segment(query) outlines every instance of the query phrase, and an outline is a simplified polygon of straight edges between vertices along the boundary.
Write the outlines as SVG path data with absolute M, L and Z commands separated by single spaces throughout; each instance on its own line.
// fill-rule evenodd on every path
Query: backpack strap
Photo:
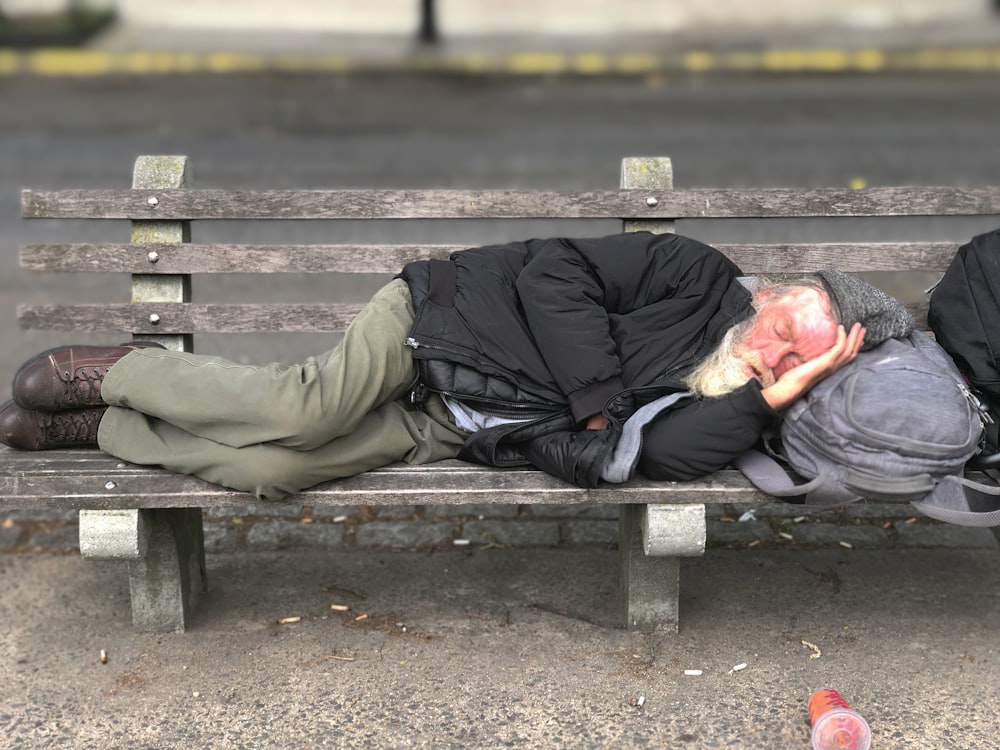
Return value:
M 959 476 L 949 476 L 936 480 L 926 474 L 902 482 L 864 477 L 863 481 L 849 481 L 851 488 L 860 491 L 858 496 L 845 496 L 843 492 L 836 492 L 827 479 L 821 476 L 802 484 L 796 484 L 785 469 L 773 458 L 757 450 L 749 450 L 735 459 L 732 463 L 759 489 L 776 497 L 805 496 L 806 504 L 816 507 L 828 507 L 850 503 L 865 497 L 878 499 L 880 495 L 889 499 L 903 490 L 929 493 L 923 500 L 910 502 L 914 507 L 930 518 L 958 525 L 977 527 L 1000 526 L 1000 485 L 989 485 Z M 862 479 L 853 473 L 848 479 Z
M 1000 486 L 988 485 L 958 476 L 948 476 L 939 481 L 934 490 L 926 499 L 912 503 L 916 508 L 929 517 L 946 522 L 965 526 L 980 527 L 991 527 L 1000 525 Z
M 889 502 L 898 501 L 909 496 L 926 494 L 933 491 L 937 481 L 930 475 L 925 473 L 906 477 L 878 477 L 861 474 L 848 467 L 841 481 L 844 485 L 857 492 L 864 497 L 871 499 L 881 499 Z
M 805 496 L 808 504 L 818 506 L 834 506 L 856 501 L 859 497 L 845 496 L 843 492 L 837 492 L 826 476 L 818 476 L 808 482 L 797 484 L 782 465 L 772 457 L 760 451 L 752 449 L 746 451 L 731 462 L 739 470 L 760 490 L 776 497 L 792 497 Z

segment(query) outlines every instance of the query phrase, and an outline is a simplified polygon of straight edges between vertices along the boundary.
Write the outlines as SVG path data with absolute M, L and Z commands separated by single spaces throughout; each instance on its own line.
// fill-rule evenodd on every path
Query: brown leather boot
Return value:
M 98 427 L 107 407 L 69 410 L 55 413 L 26 410 L 10 401 L 0 407 L 0 442 L 19 450 L 31 451 L 78 446 L 96 446 Z
M 148 342 L 137 342 L 116 346 L 63 346 L 43 352 L 22 365 L 14 377 L 12 390 L 14 402 L 26 410 L 52 412 L 101 406 L 105 405 L 100 395 L 101 384 L 110 367 L 127 354 L 135 350 L 160 345 Z

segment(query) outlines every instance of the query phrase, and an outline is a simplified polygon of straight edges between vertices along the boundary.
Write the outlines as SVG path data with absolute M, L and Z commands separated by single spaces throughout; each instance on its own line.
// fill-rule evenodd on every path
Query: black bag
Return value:
M 986 424 L 985 445 L 981 456 L 971 464 L 1000 466 L 1000 326 L 1000 229 L 974 237 L 969 243 L 960 247 L 942 278 L 931 294 L 928 321 L 937 341 L 954 360 L 976 396 L 981 400 L 991 421 Z

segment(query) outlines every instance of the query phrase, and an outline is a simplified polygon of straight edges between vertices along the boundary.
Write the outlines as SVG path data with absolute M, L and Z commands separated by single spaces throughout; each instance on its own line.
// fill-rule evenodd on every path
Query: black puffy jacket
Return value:
M 618 441 L 624 423 L 641 405 L 684 387 L 680 379 L 712 349 L 731 326 L 752 314 L 749 294 L 738 280 L 740 269 L 714 248 L 681 235 L 637 232 L 590 239 L 546 239 L 475 248 L 454 253 L 448 261 L 421 261 L 408 264 L 401 273 L 413 295 L 416 316 L 408 343 L 421 367 L 421 391 L 436 391 L 457 398 L 484 413 L 524 417 L 527 421 L 482 430 L 469 436 L 460 458 L 501 467 L 531 464 L 585 488 L 598 485 L 602 468 Z M 690 479 L 719 469 L 750 446 L 777 416 L 760 395 L 759 384 L 753 382 L 722 398 L 684 401 L 661 414 L 644 430 L 639 471 L 654 479 Z M 611 424 L 606 430 L 583 430 L 589 416 L 604 412 Z

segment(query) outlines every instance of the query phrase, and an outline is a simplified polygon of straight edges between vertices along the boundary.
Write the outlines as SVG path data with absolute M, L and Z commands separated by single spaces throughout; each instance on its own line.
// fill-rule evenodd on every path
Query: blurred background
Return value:
M 494 35 L 498 33 L 576 35 L 603 35 L 628 32 L 661 33 L 708 25 L 723 26 L 796 27 L 823 22 L 862 27 L 918 24 L 980 15 L 992 0 L 855 0 L 796 2 L 780 0 L 693 2 L 686 0 L 562 0 L 383 0 L 367 3 L 332 0 L 177 0 L 167 3 L 150 3 L 145 0 L 4 0 L 4 13 L 13 18 L 113 12 L 122 24 L 162 28 L 315 31 L 373 34 L 410 34 L 427 11 L 436 12 L 444 34 Z
M 990 0 L 817 0 L 811 2 L 715 0 L 382 0 L 366 3 L 313 0 L 0 0 L 0 330 L 2 391 L 21 362 L 39 350 L 68 342 L 66 333 L 19 331 L 15 306 L 23 302 L 128 300 L 128 279 L 22 273 L 17 264 L 20 242 L 127 240 L 128 224 L 21 220 L 20 188 L 129 187 L 133 161 L 141 154 L 186 154 L 192 159 L 195 187 L 239 189 L 385 187 L 600 189 L 617 187 L 623 156 L 670 156 L 678 187 L 836 187 L 997 184 L 1000 161 L 1000 2 Z M 223 222 L 195 225 L 194 241 L 284 242 L 424 240 L 473 244 L 551 234 L 595 234 L 619 230 L 612 223 L 504 222 L 468 227 L 451 222 L 399 223 L 380 226 L 299 222 L 231 225 Z M 995 224 L 987 219 L 804 220 L 780 229 L 767 221 L 683 222 L 676 229 L 708 242 L 791 239 L 933 239 L 963 241 Z M 344 279 L 318 275 L 296 278 L 210 277 L 193 294 L 237 301 L 324 301 L 337 294 L 364 300 L 385 278 Z M 196 348 L 242 361 L 295 360 L 331 345 L 328 339 L 285 334 L 198 340 Z M 888 277 L 875 280 L 900 297 L 920 296 L 933 279 Z M 116 333 L 72 335 L 73 342 L 108 342 Z

